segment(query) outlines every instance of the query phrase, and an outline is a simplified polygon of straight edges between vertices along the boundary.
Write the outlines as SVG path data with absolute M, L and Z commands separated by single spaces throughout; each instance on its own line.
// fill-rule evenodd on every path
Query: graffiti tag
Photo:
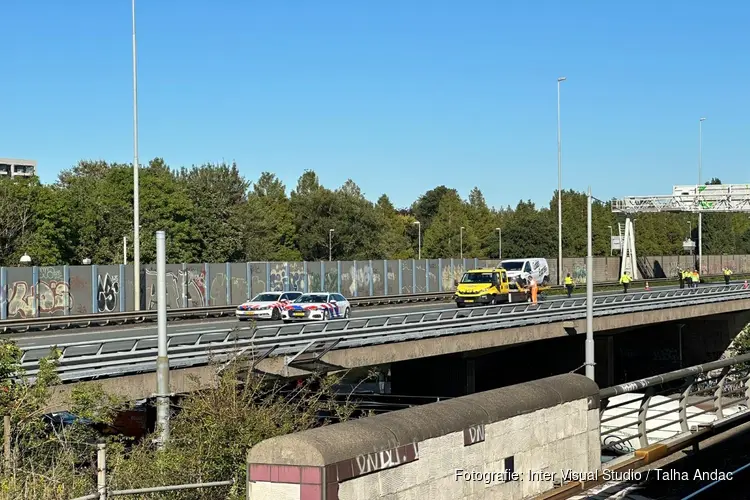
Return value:
M 39 282 L 38 287 L 38 307 L 39 313 L 48 314 L 65 311 L 66 307 L 72 308 L 73 304 L 73 299 L 67 283 L 63 282 L 50 281 L 48 282 Z M 8 317 L 14 317 L 27 318 L 34 317 L 35 313 L 35 287 L 29 285 L 25 282 L 20 281 L 12 284 L 9 290 L 8 311 Z
M 111 275 L 107 273 L 103 276 L 99 274 L 98 278 L 97 289 L 97 296 L 98 312 L 110 312 L 114 311 L 118 303 L 119 289 L 119 275 Z

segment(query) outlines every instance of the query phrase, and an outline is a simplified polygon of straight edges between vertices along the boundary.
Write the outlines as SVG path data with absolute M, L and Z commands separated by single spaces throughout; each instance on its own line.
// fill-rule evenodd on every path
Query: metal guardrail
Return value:
M 59 315 L 29 318 L 19 318 L 0 320 L 0 333 L 15 332 L 33 330 L 47 330 L 55 328 L 85 328 L 93 326 L 107 326 L 111 324 L 141 323 L 147 321 L 156 321 L 157 312 L 155 308 L 150 310 L 104 313 Z M 360 297 L 349 297 L 348 299 L 355 307 L 372 307 L 403 303 L 437 301 L 449 299 L 454 295 L 456 291 L 436 292 Z M 239 304 L 232 305 L 208 306 L 188 308 L 168 309 L 167 314 L 169 319 L 192 319 L 214 317 L 220 317 L 233 314 Z M 645 280 L 633 281 L 635 285 L 646 282 L 655 283 L 674 282 L 677 278 L 657 278 Z M 604 288 L 618 286 L 618 282 L 601 282 L 593 284 L 595 288 Z M 564 291 L 564 286 L 553 285 L 550 290 L 559 291 Z M 717 275 L 708 275 L 704 278 L 717 278 Z M 745 275 L 734 275 L 735 279 Z
M 739 356 L 691 367 L 604 389 L 600 392 L 601 404 L 602 449 L 619 454 L 628 454 L 656 443 L 680 437 L 750 415 L 748 408 L 750 401 L 750 353 Z M 612 404 L 614 397 L 623 400 Z
M 171 368 L 180 368 L 208 363 L 212 359 L 223 361 L 239 356 L 253 356 L 255 364 L 270 356 L 285 355 L 286 366 L 317 360 L 331 350 L 530 325 L 573 320 L 586 317 L 586 297 L 573 297 L 539 304 L 523 303 L 493 306 L 471 309 L 449 309 L 347 319 L 315 323 L 204 330 L 168 334 L 168 348 Z M 57 370 L 62 380 L 69 381 L 154 371 L 157 349 L 157 335 L 105 339 L 23 348 L 22 366 L 32 378 L 39 368 L 38 360 L 56 347 L 61 352 Z M 750 292 L 741 285 L 708 287 L 594 296 L 594 316 L 600 316 L 750 298 Z

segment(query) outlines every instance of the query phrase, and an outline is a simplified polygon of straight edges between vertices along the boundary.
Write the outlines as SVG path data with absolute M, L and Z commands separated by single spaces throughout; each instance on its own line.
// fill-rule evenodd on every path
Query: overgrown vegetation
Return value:
M 236 165 L 207 165 L 174 171 L 160 159 L 154 159 L 140 173 L 142 263 L 155 261 L 154 231 L 165 230 L 168 238 L 167 259 L 172 262 L 283 261 L 328 259 L 329 228 L 335 228 L 331 254 L 337 260 L 408 259 L 417 255 L 419 227 L 421 231 L 423 258 L 459 257 L 462 226 L 464 256 L 493 258 L 498 256 L 498 227 L 502 227 L 503 255 L 508 258 L 535 255 L 553 257 L 557 255 L 557 197 L 555 192 L 547 207 L 520 200 L 516 207 L 489 207 L 480 188 L 474 188 L 465 199 L 455 190 L 441 185 L 426 192 L 407 208 L 396 208 L 385 194 L 372 202 L 351 179 L 336 189 L 322 187 L 315 172 L 305 171 L 291 191 L 272 173 L 261 173 L 254 183 L 242 178 Z M 132 166 L 86 160 L 61 173 L 54 186 L 41 185 L 38 179 L 0 178 L 0 265 L 14 266 L 26 252 L 36 265 L 77 264 L 89 257 L 96 264 L 120 263 L 123 235 L 132 241 Z M 691 229 L 697 239 L 697 219 L 691 214 L 639 214 L 637 224 L 637 253 L 646 256 L 682 254 L 682 243 Z M 750 219 L 741 214 L 704 214 L 703 254 L 750 254 Z M 586 195 L 567 190 L 563 194 L 563 255 L 582 256 L 586 253 Z M 607 204 L 596 202 L 593 210 L 594 254 L 609 255 L 610 227 L 616 228 L 618 219 Z
M 171 421 L 171 438 L 166 448 L 158 450 L 151 435 L 137 443 L 120 436 L 106 436 L 97 430 L 97 424 L 111 424 L 118 411 L 127 408 L 127 404 L 114 396 L 104 393 L 98 385 L 85 384 L 73 391 L 71 412 L 81 418 L 66 426 L 53 426 L 45 418 L 54 386 L 59 381 L 55 372 L 55 353 L 43 361 L 39 373 L 27 374 L 20 370 L 20 351 L 13 343 L 3 342 L 0 346 L 0 375 L 3 381 L 0 390 L 0 411 L 11 418 L 10 453 L 0 477 L 0 499 L 66 500 L 96 492 L 96 443 L 106 442 L 108 485 L 110 489 L 126 489 L 235 479 L 235 486 L 229 487 L 134 496 L 126 498 L 195 499 L 245 499 L 246 452 L 256 443 L 273 436 L 304 430 L 331 420 L 338 421 L 350 418 L 354 409 L 349 403 L 335 401 L 333 387 L 340 379 L 332 376 L 307 379 L 291 389 L 242 370 L 242 364 L 231 364 L 217 376 L 216 387 L 195 392 L 182 400 Z

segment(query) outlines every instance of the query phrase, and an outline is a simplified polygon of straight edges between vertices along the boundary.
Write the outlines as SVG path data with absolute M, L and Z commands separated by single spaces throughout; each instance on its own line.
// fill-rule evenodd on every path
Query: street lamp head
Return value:
M 705 117 L 701 117 L 700 120 L 701 122 L 706 120 L 706 118 Z
M 417 225 L 421 225 L 420 221 L 414 221 L 413 224 Z
M 559 82 L 566 81 L 566 77 L 560 77 L 556 80 Z
M 334 232 L 334 229 L 329 229 L 329 232 Z
M 21 264 L 27 264 L 31 263 L 31 258 L 27 253 L 23 253 L 25 254 L 19 260 Z
M 502 229 L 500 227 L 496 227 L 495 230 L 499 231 Z
M 466 228 L 463 226 L 461 226 L 460 229 L 462 229 L 462 230 Z
M 91 259 L 89 258 L 85 258 L 82 260 L 82 264 L 85 265 L 90 265 L 91 263 Z

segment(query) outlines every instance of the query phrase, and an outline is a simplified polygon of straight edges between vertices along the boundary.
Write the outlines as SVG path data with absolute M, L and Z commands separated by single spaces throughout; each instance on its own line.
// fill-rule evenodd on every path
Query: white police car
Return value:
M 299 298 L 304 293 L 295 291 L 293 292 L 266 292 L 258 294 L 250 300 L 239 305 L 236 310 L 236 316 L 240 321 L 252 319 L 262 319 L 279 320 L 286 305 Z
M 320 292 L 304 294 L 293 302 L 286 305 L 281 313 L 281 317 L 284 322 L 317 320 L 320 321 L 326 321 L 332 319 L 341 319 L 350 317 L 351 306 L 349 302 L 343 295 L 335 293 Z

